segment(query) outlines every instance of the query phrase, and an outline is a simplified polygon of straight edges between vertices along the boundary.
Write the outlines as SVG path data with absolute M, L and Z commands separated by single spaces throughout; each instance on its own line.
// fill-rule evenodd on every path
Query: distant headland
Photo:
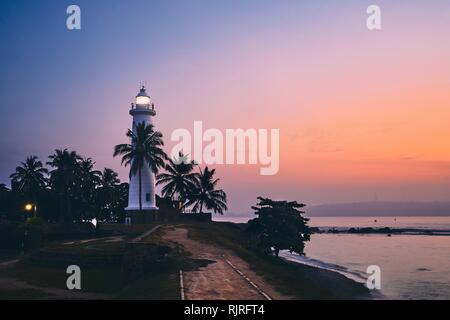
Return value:
M 333 204 L 328 204 L 312 206 L 307 207 L 306 215 L 312 217 L 327 217 L 350 216 L 359 216 L 363 217 L 368 216 L 450 216 L 450 202 L 403 202 L 374 201 L 370 202 L 341 203 Z

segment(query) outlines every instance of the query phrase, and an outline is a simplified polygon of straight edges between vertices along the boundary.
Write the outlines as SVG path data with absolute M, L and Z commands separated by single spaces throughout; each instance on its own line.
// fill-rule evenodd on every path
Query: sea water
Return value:
M 381 270 L 381 289 L 375 293 L 374 297 L 388 299 L 450 299 L 450 235 L 431 235 L 421 234 L 420 230 L 439 230 L 446 231 L 450 230 L 450 217 L 314 217 L 310 221 L 311 226 L 326 228 L 375 227 L 379 228 L 383 227 L 416 229 L 418 234 L 393 235 L 389 237 L 385 234 L 314 234 L 306 245 L 304 257 L 286 252 L 280 253 L 284 258 L 297 262 L 307 264 L 341 273 L 356 281 L 364 283 L 368 276 L 366 272 L 368 266 L 373 265 L 379 266 Z M 239 217 L 233 217 L 231 222 L 246 222 L 249 218 Z M 219 220 L 227 219 L 224 217 Z

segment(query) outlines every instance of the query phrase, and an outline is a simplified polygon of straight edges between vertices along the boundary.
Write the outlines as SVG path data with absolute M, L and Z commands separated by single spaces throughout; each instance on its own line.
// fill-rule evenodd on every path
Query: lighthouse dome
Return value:
M 137 107 L 149 107 L 151 104 L 151 100 L 147 93 L 146 94 L 146 90 L 145 86 L 142 86 L 137 96 L 136 95 L 135 103 Z

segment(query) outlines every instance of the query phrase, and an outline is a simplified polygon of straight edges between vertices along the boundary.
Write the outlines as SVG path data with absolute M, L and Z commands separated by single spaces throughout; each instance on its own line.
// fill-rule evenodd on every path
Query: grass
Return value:
M 295 263 L 287 262 L 281 259 L 260 254 L 250 249 L 246 244 L 249 240 L 248 236 L 244 230 L 244 226 L 236 224 L 223 222 L 210 222 L 208 223 L 190 223 L 185 225 L 189 231 L 188 236 L 193 239 L 198 241 L 223 247 L 231 250 L 248 263 L 255 272 L 274 286 L 283 294 L 299 299 L 347 299 L 359 297 L 364 297 L 367 293 L 366 288 L 361 285 L 354 282 L 339 274 L 332 272 Z
M 72 244 L 64 244 L 62 243 L 54 244 L 46 249 L 55 252 L 75 254 L 82 255 L 104 255 L 119 254 L 123 254 L 125 249 L 125 242 L 106 242 L 103 240 L 96 240 L 86 243 L 81 243 L 77 242 Z
M 11 260 L 17 257 L 20 253 L 19 251 L 15 250 L 0 250 L 0 263 L 3 262 Z
M 29 265 L 21 261 L 12 268 L 2 270 L 2 277 L 13 278 L 27 283 L 40 288 L 53 288 L 67 290 L 66 282 L 68 275 L 66 272 L 66 268 L 60 268 L 44 267 Z M 88 292 L 108 294 L 112 294 L 121 289 L 121 270 L 120 266 L 110 266 L 112 267 L 92 268 L 82 268 L 81 285 L 83 291 Z M 35 292 L 38 294 L 36 298 L 41 298 L 42 292 Z
M 36 289 L 26 288 L 22 289 L 0 290 L 0 300 L 27 300 L 36 299 L 37 297 L 44 298 L 48 298 L 52 296 L 52 295 Z
M 100 227 L 101 230 L 109 231 L 113 231 L 122 234 L 129 236 L 138 236 L 149 230 L 157 225 L 157 223 L 153 223 L 155 224 L 137 224 L 133 225 L 117 224 L 101 224 Z
M 181 266 L 189 264 L 189 260 L 184 252 L 173 250 L 169 256 L 161 261 L 156 261 L 150 265 L 143 276 L 131 282 L 125 275 L 122 262 L 124 255 L 129 249 L 126 242 L 106 242 L 106 238 L 85 243 L 76 242 L 68 244 L 54 242 L 44 250 L 57 257 L 61 254 L 62 259 L 39 261 L 39 255 L 37 260 L 19 262 L 14 267 L 3 269 L 0 277 L 25 282 L 30 285 L 37 287 L 39 289 L 19 288 L 0 289 L 0 298 L 11 299 L 32 299 L 53 298 L 46 292 L 46 288 L 53 288 L 67 290 L 66 283 L 67 279 L 65 257 L 70 256 L 70 260 L 79 261 L 82 274 L 81 279 L 82 293 L 101 293 L 111 298 L 128 299 L 179 299 L 180 294 L 178 273 Z M 106 226 L 107 229 L 123 234 L 128 238 L 132 238 L 143 233 L 156 225 L 135 225 L 131 226 L 117 225 Z M 118 262 L 94 267 L 83 266 L 83 261 L 92 257 L 106 257 L 117 254 L 121 257 Z M 161 229 L 143 240 L 150 245 L 164 245 L 161 235 Z M 46 259 L 44 254 L 41 259 Z
M 171 300 L 176 300 L 180 299 L 179 276 L 178 277 L 179 263 L 172 261 L 170 263 L 158 264 L 149 269 L 147 274 L 145 276 L 134 282 L 122 290 L 116 297 L 119 299 L 132 299 Z

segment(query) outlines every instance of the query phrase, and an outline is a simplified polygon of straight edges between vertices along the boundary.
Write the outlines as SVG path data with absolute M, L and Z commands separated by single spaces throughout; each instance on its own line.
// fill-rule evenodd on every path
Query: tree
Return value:
M 266 198 L 258 197 L 259 201 L 256 206 L 252 207 L 258 217 L 248 222 L 247 229 L 252 235 L 253 243 L 264 252 L 274 252 L 277 258 L 280 250 L 288 250 L 299 254 L 303 254 L 305 242 L 310 240 L 311 231 L 307 223 L 309 219 L 302 216 L 303 212 L 298 209 L 305 207 L 305 204 L 296 202 L 280 201 L 276 201 Z
M 38 159 L 36 156 L 28 156 L 25 161 L 21 163 L 21 166 L 16 167 L 15 172 L 9 176 L 12 180 L 11 183 L 15 190 L 27 197 L 31 198 L 34 203 L 35 208 L 37 208 L 38 196 L 41 191 L 46 188 L 47 180 L 46 175 L 48 171 Z
M 192 188 L 189 191 L 187 197 L 188 199 L 187 206 L 193 205 L 192 211 L 203 213 L 204 206 L 207 210 L 212 210 L 216 213 L 222 214 L 227 208 L 226 204 L 227 200 L 226 193 L 221 189 L 216 189 L 218 183 L 221 179 L 214 179 L 215 169 L 210 170 L 206 166 L 203 172 L 200 168 L 200 171 L 197 175 Z
M 125 219 L 125 213 L 124 208 L 128 205 L 128 201 L 129 183 L 122 183 L 115 187 L 115 197 L 108 215 L 108 220 L 112 220 L 114 222 L 120 222 L 124 223 Z
M 79 162 L 83 159 L 74 151 L 56 149 L 54 154 L 49 156 L 50 161 L 46 163 L 54 169 L 50 171 L 50 185 L 56 192 L 64 198 L 66 205 L 66 213 L 61 215 L 60 218 L 64 220 L 68 217 L 72 218 L 71 201 L 71 196 L 76 194 L 77 185 L 76 183 L 79 176 Z
M 102 173 L 101 171 L 100 173 L 99 182 L 99 191 L 105 195 L 102 197 L 110 201 L 112 201 L 114 197 L 114 193 L 116 188 L 120 182 L 120 179 L 118 178 L 118 174 L 113 170 L 109 168 L 105 168 Z
M 193 172 L 194 166 L 197 164 L 192 160 L 188 161 L 187 157 L 180 151 L 178 159 L 169 159 L 165 167 L 166 172 L 158 175 L 156 185 L 165 185 L 162 189 L 162 195 L 171 199 L 179 201 L 183 207 L 189 195 L 189 191 L 193 189 L 197 180 L 197 173 Z
M 142 211 L 142 178 L 141 171 L 145 166 L 149 166 L 153 173 L 157 174 L 160 168 L 163 168 L 165 164 L 164 161 L 168 158 L 162 148 L 163 144 L 162 135 L 159 131 L 154 131 L 153 125 L 147 125 L 144 121 L 135 125 L 135 131 L 129 130 L 126 135 L 131 139 L 131 144 L 120 144 L 115 146 L 114 151 L 114 157 L 120 155 L 122 156 L 121 164 L 126 166 L 130 165 L 130 178 L 133 176 L 138 175 L 139 183 L 139 211 Z
M 1 183 L 0 184 L 0 219 L 5 213 L 6 215 L 7 210 L 9 207 L 10 203 L 9 199 L 10 191 L 6 186 L 5 184 Z
M 98 211 L 98 207 L 97 200 L 95 196 L 95 189 L 99 186 L 101 173 L 100 171 L 94 169 L 95 162 L 90 158 L 84 158 L 77 161 L 75 184 L 75 186 L 71 196 L 77 203 L 78 218 L 84 219 L 92 217 L 92 211 Z
M 108 216 L 110 215 L 114 206 L 117 201 L 120 194 L 119 185 L 120 181 L 117 173 L 113 170 L 109 168 L 106 168 L 100 173 L 99 186 L 96 191 L 97 195 L 97 202 L 101 207 L 101 209 L 108 212 Z
M 2 194 L 8 192 L 9 192 L 9 190 L 6 186 L 5 184 L 1 183 L 0 184 L 0 194 Z

